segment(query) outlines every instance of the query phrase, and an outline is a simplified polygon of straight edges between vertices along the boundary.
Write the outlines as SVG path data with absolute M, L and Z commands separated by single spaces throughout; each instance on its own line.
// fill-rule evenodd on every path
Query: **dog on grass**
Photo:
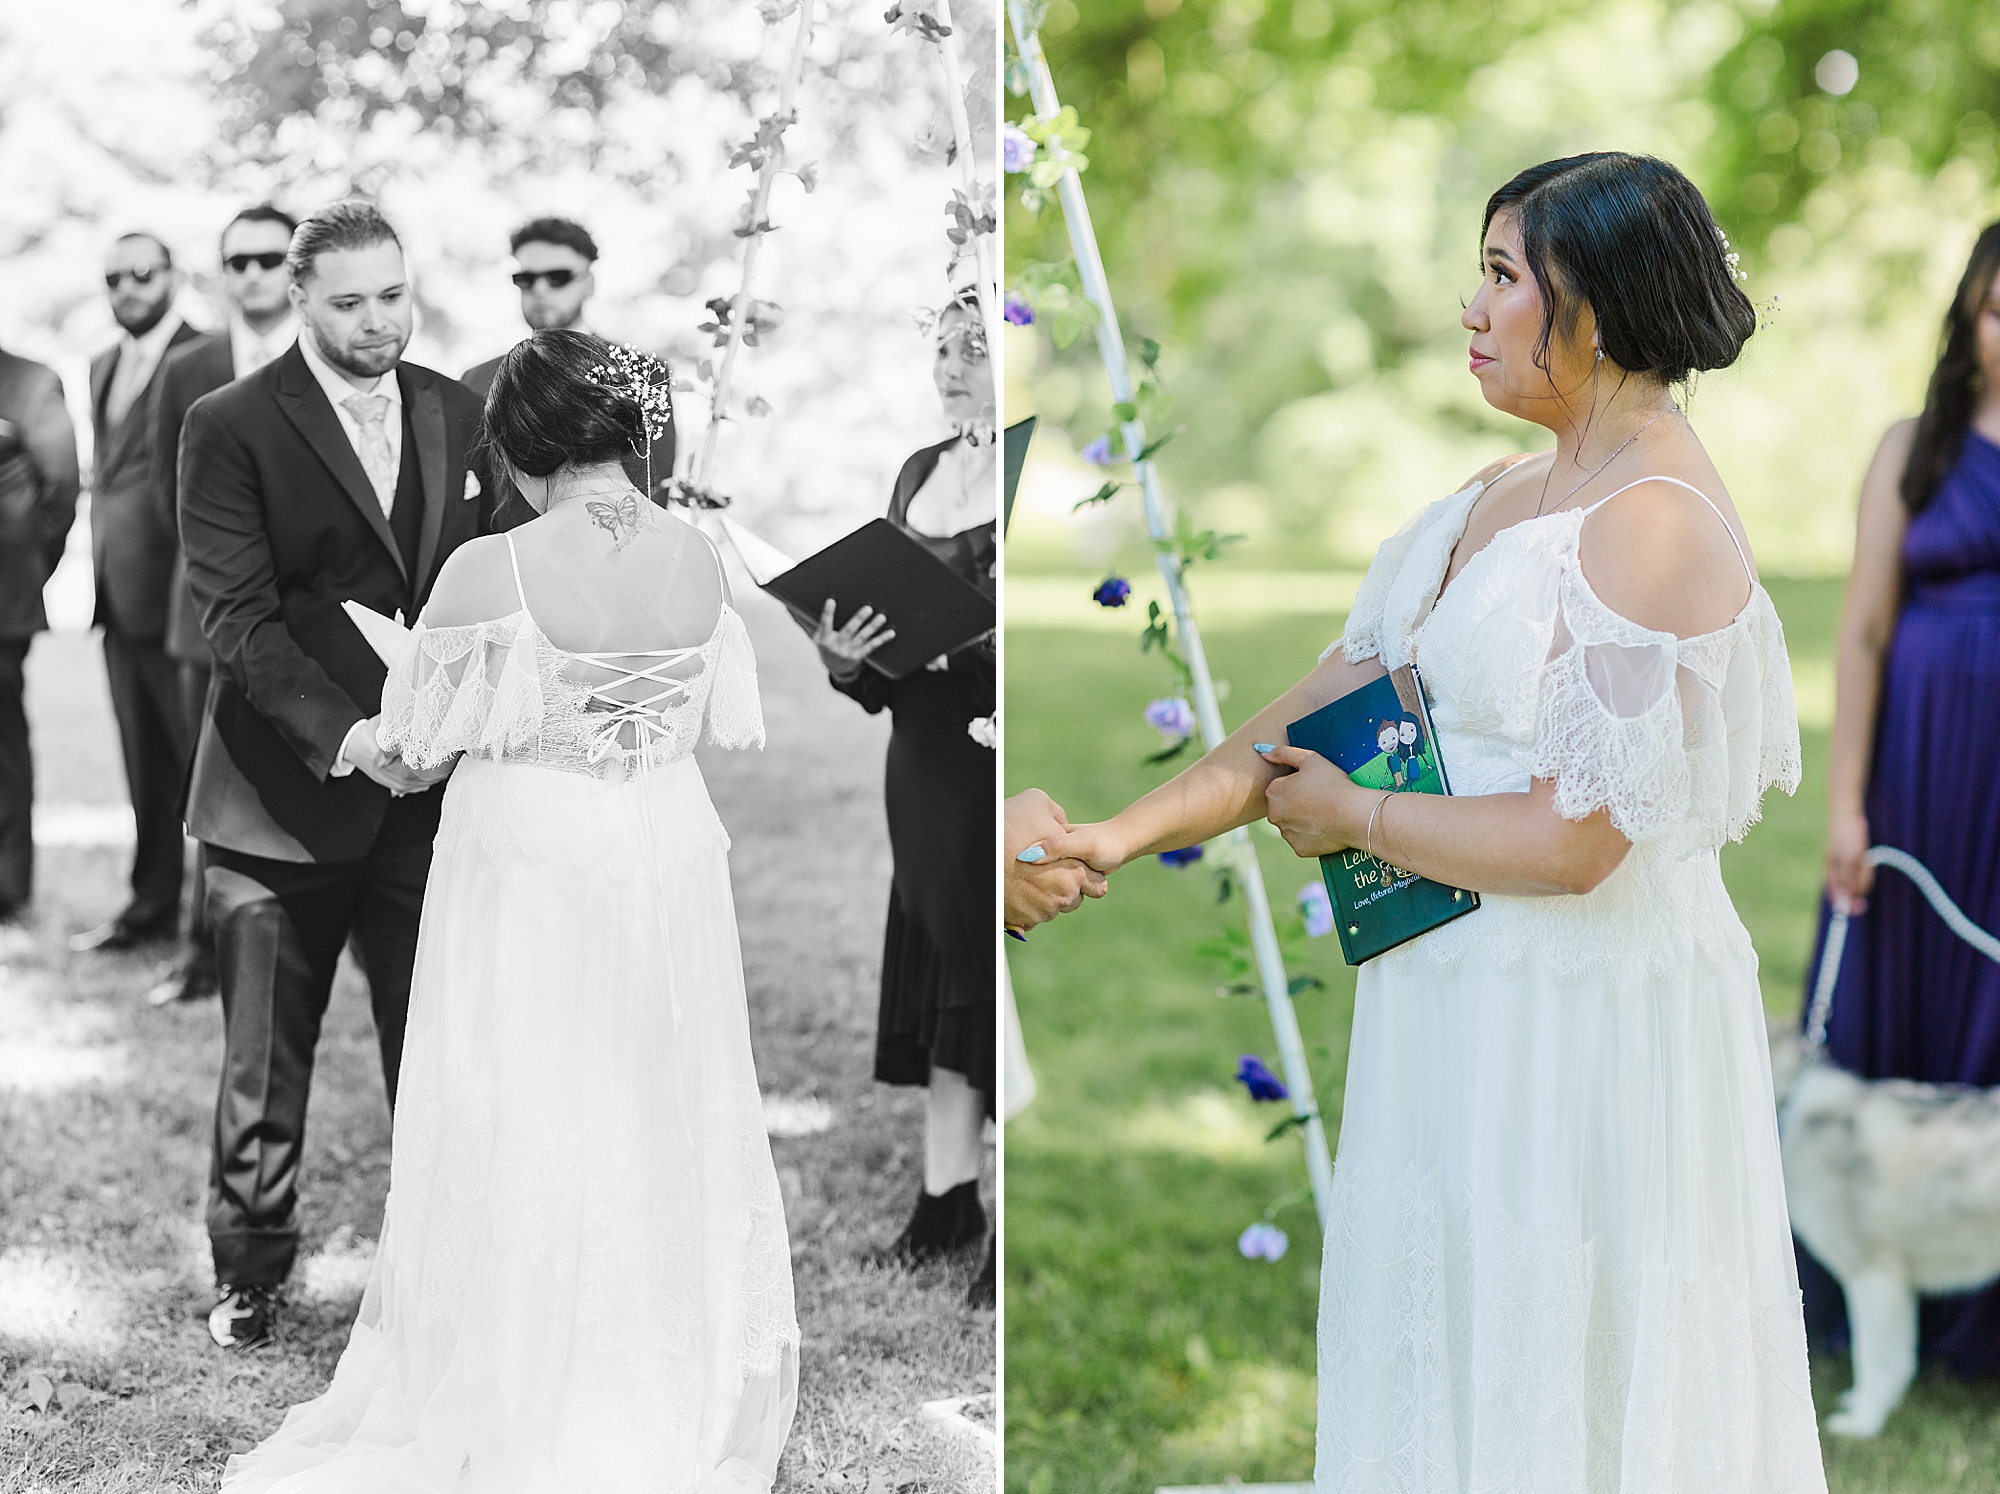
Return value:
M 1968 1291 L 2000 1278 L 2000 1091 L 1902 1081 L 1865 1081 L 1821 1061 L 1800 1065 L 1797 1028 L 1773 1026 L 1772 1059 L 1780 1110 L 1783 1171 L 1793 1231 L 1841 1283 L 1850 1323 L 1854 1384 L 1825 1424 L 1829 1432 L 1862 1439 L 1877 1435 L 1906 1392 L 1917 1368 L 1918 1295 Z

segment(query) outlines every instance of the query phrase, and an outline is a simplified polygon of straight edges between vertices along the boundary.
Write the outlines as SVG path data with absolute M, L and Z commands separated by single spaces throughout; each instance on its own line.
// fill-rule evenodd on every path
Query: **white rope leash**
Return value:
M 2000 962 L 2000 939 L 1973 922 L 1948 896 L 1931 872 L 1911 855 L 1896 848 L 1884 845 L 1871 847 L 1864 856 L 1869 865 L 1895 868 L 1910 878 L 1951 931 L 1993 961 Z M 1802 1056 L 1807 1062 L 1815 1058 L 1825 1042 L 1826 1025 L 1851 915 L 1836 908 L 1830 920 L 1802 1047 Z

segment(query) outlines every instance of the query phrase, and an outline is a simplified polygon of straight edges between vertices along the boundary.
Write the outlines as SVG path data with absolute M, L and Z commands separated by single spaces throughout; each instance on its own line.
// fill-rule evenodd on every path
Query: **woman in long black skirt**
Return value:
M 893 618 L 864 605 L 842 629 L 832 628 L 832 603 L 815 638 L 833 685 L 872 712 L 890 708 L 894 723 L 886 761 L 885 792 L 894 871 L 884 943 L 875 1076 L 880 1082 L 928 1087 L 924 1176 L 911 1220 L 893 1243 L 875 1254 L 885 1264 L 918 1264 L 975 1246 L 988 1231 L 977 1188 L 983 1126 L 993 1113 L 995 1058 L 996 753 L 969 729 L 995 711 L 997 658 L 991 635 L 893 683 L 865 665 L 866 656 L 893 634 Z M 996 592 L 995 394 L 978 303 L 966 290 L 938 318 L 934 376 L 953 437 L 912 454 L 896 479 L 887 517 L 990 597 Z M 990 1242 L 986 1263 L 969 1296 L 976 1306 L 994 1302 L 995 1261 Z

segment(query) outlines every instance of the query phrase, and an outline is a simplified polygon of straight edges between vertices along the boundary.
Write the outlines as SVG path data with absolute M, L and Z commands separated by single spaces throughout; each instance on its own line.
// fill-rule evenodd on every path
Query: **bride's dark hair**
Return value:
M 1755 309 L 1738 285 L 1724 238 L 1700 193 L 1682 172 L 1663 160 L 1620 152 L 1600 152 L 1544 162 L 1522 172 L 1492 195 L 1486 206 L 1481 240 L 1498 212 L 1515 212 L 1526 262 L 1543 295 L 1543 322 L 1533 359 L 1546 373 L 1549 342 L 1559 328 L 1565 338 L 1573 334 L 1584 304 L 1595 314 L 1604 355 L 1622 369 L 1672 385 L 1685 383 L 1693 373 L 1730 366 L 1757 325 Z
M 1945 315 L 1940 356 L 1932 375 L 1898 488 L 1905 505 L 1914 514 L 1927 506 L 1961 453 L 1981 386 L 1977 330 L 2000 267 L 2000 222 L 1988 225 L 1977 238 L 1956 292 Z
M 485 403 L 484 436 L 520 473 L 544 478 L 566 465 L 593 465 L 645 452 L 647 437 L 643 411 L 630 393 L 606 385 L 597 375 L 611 363 L 608 345 L 600 339 L 568 328 L 538 331 L 509 351 L 501 360 Z

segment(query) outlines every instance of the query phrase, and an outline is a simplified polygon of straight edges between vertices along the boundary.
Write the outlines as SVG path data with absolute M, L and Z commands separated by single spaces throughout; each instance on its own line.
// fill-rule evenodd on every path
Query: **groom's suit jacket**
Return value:
M 406 419 L 397 501 L 422 502 L 414 532 L 398 536 L 325 394 L 296 344 L 275 362 L 194 402 L 183 423 L 178 472 L 180 527 L 189 588 L 217 665 L 190 780 L 188 831 L 210 845 L 288 862 L 348 862 L 365 858 L 383 821 L 390 793 L 359 772 L 331 777 L 344 737 L 355 722 L 378 713 L 385 667 L 340 607 L 345 599 L 413 621 L 450 551 L 487 528 L 486 500 L 465 497 L 469 447 L 477 435 L 481 406 L 468 389 L 441 374 L 406 362 L 396 368 Z

